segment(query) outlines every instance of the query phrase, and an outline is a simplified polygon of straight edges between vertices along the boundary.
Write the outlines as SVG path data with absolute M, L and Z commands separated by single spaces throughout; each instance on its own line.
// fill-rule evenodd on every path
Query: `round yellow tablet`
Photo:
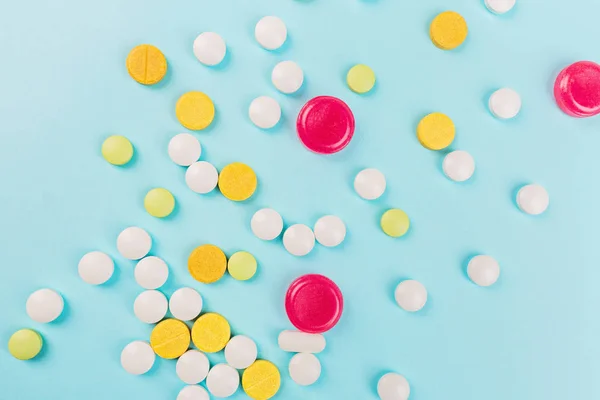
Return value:
M 221 192 L 225 197 L 233 201 L 243 201 L 251 197 L 255 191 L 257 186 L 257 178 L 255 172 L 248 165 L 238 162 L 234 162 L 224 167 L 219 175 L 218 185 Z
M 433 43 L 439 48 L 445 50 L 451 50 L 456 48 L 464 42 L 468 34 L 468 28 L 465 19 L 458 13 L 451 11 L 447 11 L 441 13 L 434 18 L 430 26 L 430 37 Z
M 455 126 L 452 120 L 444 114 L 437 112 L 425 116 L 419 123 L 417 127 L 417 137 L 420 143 L 426 148 L 432 150 L 440 150 L 449 146 L 453 141 L 455 137 Z
M 114 135 L 109 137 L 103 142 L 101 150 L 104 159 L 111 164 L 119 166 L 127 164 L 132 158 L 134 150 L 132 144 L 126 137 L 118 135 Z
M 177 358 L 184 354 L 188 349 L 190 344 L 190 331 L 186 324 L 179 320 L 175 319 L 166 319 L 157 324 L 152 331 L 150 337 L 150 342 L 151 346 L 157 355 L 166 359 L 172 359 Z
M 176 105 L 176 116 L 181 124 L 188 129 L 193 130 L 202 130 L 208 127 L 213 121 L 215 114 L 215 108 L 213 102 L 207 95 L 202 92 L 196 91 L 192 91 L 181 96 Z
M 369 92 L 373 87 L 375 85 L 376 79 L 375 75 L 373 71 L 369 66 L 362 64 L 357 64 L 350 69 L 347 74 L 347 83 L 351 90 L 357 93 L 361 94 Z
M 144 206 L 147 212 L 151 215 L 155 217 L 162 218 L 167 216 L 171 214 L 175 206 L 175 200 L 171 192 L 166 189 L 162 188 L 154 188 L 149 191 L 146 195 L 144 201 Z
M 227 320 L 219 314 L 215 313 L 206 313 L 199 317 L 195 322 L 192 328 L 192 340 L 195 346 L 201 351 L 209 353 L 214 353 L 222 350 L 227 344 L 230 338 L 231 334 L 230 326 Z
M 242 386 L 247 395 L 254 400 L 266 400 L 272 398 L 278 391 L 280 387 L 281 379 L 278 368 L 271 362 L 264 360 L 257 360 L 243 372 L 242 379 Z
M 228 263 L 228 271 L 231 276 L 237 280 L 243 281 L 248 280 L 253 277 L 256 272 L 257 268 L 257 262 L 253 255 L 244 251 L 240 251 L 235 253 L 229 258 Z
M 37 356 L 40 352 L 43 346 L 43 341 L 41 335 L 35 331 L 30 329 L 21 329 L 13 334 L 10 338 L 8 344 L 8 349 L 11 355 L 17 359 L 22 360 L 28 360 Z
M 143 44 L 133 48 L 128 55 L 126 62 L 127 69 L 131 77 L 139 83 L 146 85 L 150 85 L 158 83 L 166 75 L 167 69 L 167 62 L 165 57 L 161 51 L 154 46 L 147 44 Z
M 188 259 L 188 269 L 192 277 L 198 281 L 207 284 L 216 282 L 224 275 L 227 265 L 227 259 L 224 253 L 221 249 L 214 245 L 206 244 L 195 248 L 191 253 Z
M 410 226 L 410 221 L 408 215 L 403 211 L 399 209 L 390 209 L 385 212 L 382 216 L 380 222 L 382 230 L 389 236 L 394 237 L 400 237 L 406 234 Z

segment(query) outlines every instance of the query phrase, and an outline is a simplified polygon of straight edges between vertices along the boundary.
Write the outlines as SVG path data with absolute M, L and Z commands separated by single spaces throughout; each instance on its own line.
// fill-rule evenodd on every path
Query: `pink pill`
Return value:
M 589 61 L 579 61 L 567 67 L 560 72 L 556 80 L 554 88 L 554 93 L 557 104 L 562 111 L 571 116 L 580 118 L 593 116 L 600 113 L 600 65 Z

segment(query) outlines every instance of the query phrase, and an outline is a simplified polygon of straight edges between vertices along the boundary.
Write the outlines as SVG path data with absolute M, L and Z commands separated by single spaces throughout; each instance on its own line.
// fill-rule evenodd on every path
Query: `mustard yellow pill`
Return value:
M 22 360 L 28 360 L 37 356 L 40 352 L 43 346 L 43 341 L 41 335 L 35 331 L 30 329 L 21 329 L 13 334 L 10 338 L 8 344 L 8 349 L 11 355 L 17 359 Z
M 224 167 L 219 175 L 218 185 L 221 192 L 225 197 L 233 201 L 243 201 L 251 197 L 255 191 L 257 186 L 257 177 L 254 171 L 248 165 L 238 162 L 234 162 Z
M 350 69 L 347 74 L 347 83 L 350 89 L 355 92 L 361 94 L 367 93 L 374 87 L 376 80 L 375 75 L 373 71 L 369 66 L 362 64 L 357 64 Z
M 385 212 L 382 216 L 380 222 L 382 230 L 389 236 L 397 238 L 402 236 L 406 234 L 409 229 L 410 225 L 410 221 L 408 215 L 403 211 L 399 209 L 390 209 Z
M 147 44 L 143 44 L 133 48 L 128 55 L 126 62 L 127 70 L 131 77 L 139 83 L 146 85 L 150 85 L 158 83 L 166 75 L 167 69 L 167 62 L 165 57 L 161 51 L 154 46 Z
M 243 372 L 242 379 L 242 386 L 246 394 L 251 398 L 255 400 L 266 400 L 272 398 L 278 391 L 280 387 L 281 381 L 280 373 L 277 367 L 271 362 L 264 360 L 257 360 Z
M 227 265 L 227 259 L 224 253 L 221 249 L 214 245 L 206 244 L 198 247 L 193 250 L 188 258 L 188 269 L 192 277 L 198 281 L 207 284 L 216 282 L 224 275 Z
M 147 212 L 151 215 L 158 218 L 163 218 L 171 214 L 175 206 L 175 200 L 171 192 L 166 189 L 162 188 L 154 188 L 147 193 L 144 200 L 144 206 Z
M 219 314 L 215 313 L 206 313 L 199 317 L 195 322 L 192 328 L 192 340 L 195 346 L 201 351 L 209 353 L 214 353 L 220 351 L 225 348 L 230 338 L 231 334 L 230 326 L 227 320 Z
M 453 141 L 455 137 L 455 126 L 452 120 L 444 114 L 436 112 L 425 116 L 419 123 L 417 127 L 417 137 L 420 143 L 426 148 L 432 150 L 440 150 L 449 146 Z
M 253 255 L 244 251 L 240 251 L 235 253 L 229 258 L 228 263 L 228 272 L 234 279 L 243 281 L 248 280 L 254 276 L 256 272 L 257 268 L 257 262 Z
M 210 97 L 203 93 L 198 91 L 194 91 L 183 94 L 176 104 L 176 116 L 181 124 L 188 129 L 193 130 L 202 130 L 208 127 L 213 121 L 215 114 L 215 107 Z
M 109 137 L 103 142 L 101 150 L 104 159 L 111 164 L 119 166 L 127 164 L 132 158 L 134 150 L 132 144 L 126 137 L 118 135 L 114 135 Z
M 430 37 L 433 43 L 439 48 L 445 50 L 451 50 L 456 48 L 464 42 L 468 34 L 468 28 L 465 19 L 458 13 L 451 11 L 447 11 L 441 13 L 434 18 L 430 26 Z
M 181 321 L 174 319 L 166 319 L 157 324 L 152 331 L 150 337 L 150 344 L 156 354 L 161 357 L 167 359 L 172 359 L 177 358 L 184 354 L 188 349 L 190 344 L 190 331 L 186 324 Z

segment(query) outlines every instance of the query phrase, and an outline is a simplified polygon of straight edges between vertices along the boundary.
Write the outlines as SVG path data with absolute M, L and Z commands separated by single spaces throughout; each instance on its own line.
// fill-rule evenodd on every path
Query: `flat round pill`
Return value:
M 256 361 L 257 355 L 257 347 L 255 342 L 247 336 L 241 335 L 233 336 L 225 347 L 225 359 L 229 365 L 237 369 L 246 369 Z
M 489 102 L 489 108 L 491 113 L 496 117 L 500 119 L 510 119 L 515 117 L 519 112 L 521 108 L 521 99 L 518 93 L 512 89 L 508 88 L 502 88 L 493 93 L 490 97 Z
M 313 231 L 307 226 L 303 224 L 296 224 L 287 228 L 283 236 L 283 243 L 286 250 L 291 254 L 295 256 L 304 256 L 311 252 L 315 244 L 315 237 Z
M 41 335 L 35 331 L 30 329 L 21 329 L 13 334 L 10 338 L 8 344 L 8 350 L 13 357 L 20 360 L 28 360 L 37 356 L 40 352 L 43 346 L 43 341 Z
M 557 104 L 562 111 L 571 116 L 580 118 L 593 116 L 600 113 L 600 65 L 596 63 L 588 61 L 581 61 L 572 64 L 562 70 L 557 76 L 554 87 L 554 94 Z
M 248 280 L 252 278 L 255 274 L 257 269 L 257 262 L 253 255 L 247 252 L 240 251 L 235 253 L 229 258 L 228 263 L 228 272 L 234 279 L 242 281 Z
M 62 313 L 64 308 L 64 301 L 60 294 L 53 290 L 45 288 L 33 292 L 28 298 L 26 304 L 26 311 L 29 317 L 36 322 L 41 323 L 48 323 L 53 321 L 59 317 Z
M 452 120 L 444 114 L 437 112 L 425 116 L 419 123 L 417 127 L 417 137 L 422 146 L 430 150 L 440 150 L 449 146 L 453 141 L 455 137 L 455 126 Z
M 408 382 L 402 375 L 395 373 L 387 373 L 380 378 L 377 385 L 377 391 L 378 395 L 381 400 L 408 400 L 410 393 L 410 387 Z
M 141 228 L 137 227 L 128 227 L 120 233 L 117 239 L 117 248 L 120 254 L 124 257 L 131 260 L 137 260 L 146 256 L 150 250 L 152 245 L 152 240 L 149 234 Z
M 268 208 L 263 208 L 254 214 L 251 220 L 251 229 L 255 236 L 263 240 L 273 240 L 279 236 L 283 229 L 283 220 L 280 214 L 275 210 Z
M 249 397 L 255 400 L 267 400 L 273 397 L 279 390 L 281 382 L 281 377 L 278 368 L 271 362 L 264 360 L 257 360 L 243 372 L 242 379 L 242 385 L 245 392 Z
M 502 14 L 506 13 L 512 9 L 516 5 L 516 0 L 485 0 L 485 4 L 488 9 L 492 12 L 496 14 Z
M 382 215 L 380 223 L 381 227 L 385 234 L 395 238 L 400 237 L 404 235 L 408 232 L 410 225 L 410 221 L 408 215 L 403 211 L 399 209 L 389 209 Z
M 227 48 L 225 42 L 219 34 L 212 32 L 202 32 L 195 40 L 193 44 L 193 50 L 194 54 L 199 61 L 205 65 L 210 66 L 215 66 L 222 62 L 225 57 Z
M 146 290 L 137 296 L 134 302 L 134 313 L 141 322 L 152 324 L 156 323 L 164 318 L 168 309 L 168 301 L 164 294 L 155 290 Z
M 234 201 L 242 201 L 246 200 L 252 196 L 256 189 L 258 181 L 255 172 L 248 165 L 238 162 L 230 163 L 222 169 L 219 175 L 218 185 L 221 192 L 227 199 Z
M 499 277 L 500 271 L 499 263 L 492 257 L 487 255 L 477 255 L 470 259 L 467 268 L 467 273 L 470 279 L 476 284 L 483 287 L 491 286 L 496 282 Z
M 240 379 L 238 371 L 232 367 L 226 364 L 216 364 L 209 372 L 206 381 L 206 383 L 208 390 L 213 396 L 222 398 L 231 396 L 238 390 Z
M 368 168 L 359 172 L 356 176 L 354 182 L 354 188 L 358 195 L 364 199 L 369 200 L 374 200 L 380 197 L 385 192 L 386 186 L 386 179 L 382 172 L 374 168 Z
M 146 85 L 150 85 L 155 84 L 162 80 L 167 71 L 167 62 L 165 57 L 161 51 L 154 46 L 147 44 L 143 44 L 133 48 L 127 57 L 126 64 L 128 72 L 133 79 L 139 83 Z
M 304 77 L 302 69 L 294 61 L 282 61 L 275 66 L 272 72 L 271 79 L 274 86 L 281 92 L 285 94 L 291 94 L 297 92 L 303 84 Z
M 262 129 L 269 129 L 277 125 L 281 117 L 281 108 L 278 102 L 273 98 L 266 96 L 260 96 L 252 101 L 249 108 L 249 118 L 256 126 Z
M 427 290 L 421 283 L 415 280 L 406 280 L 397 285 L 395 292 L 395 300 L 400 307 L 406 311 L 413 312 L 421 310 L 425 305 L 427 301 Z
M 146 257 L 139 261 L 135 267 L 134 274 L 136 282 L 144 289 L 156 289 L 164 285 L 168 278 L 169 274 L 169 270 L 167 265 L 161 258 L 153 256 Z
M 285 43 L 287 36 L 287 29 L 285 23 L 280 18 L 273 16 L 265 16 L 259 20 L 255 27 L 255 37 L 258 43 L 264 48 L 268 50 L 274 50 L 280 48 Z
M 152 367 L 155 361 L 156 356 L 151 346 L 147 342 L 141 341 L 133 341 L 125 346 L 121 353 L 120 361 L 124 370 L 129 373 L 135 375 L 141 375 L 147 373 Z
M 215 167 L 207 161 L 199 161 L 190 165 L 186 171 L 185 180 L 188 187 L 193 191 L 200 194 L 206 194 L 211 192 L 217 186 L 218 180 L 218 173 Z
M 189 350 L 179 358 L 176 364 L 176 375 L 185 383 L 191 385 L 200 383 L 206 378 L 210 368 L 209 360 L 202 352 L 195 350 Z
M 317 241 L 322 245 L 328 247 L 335 247 L 342 243 L 346 235 L 346 228 L 344 222 L 339 217 L 332 215 L 322 216 L 315 224 L 314 229 L 314 234 Z
M 172 294 L 169 300 L 169 309 L 174 318 L 184 321 L 188 321 L 197 317 L 201 312 L 203 305 L 202 295 L 192 288 L 185 287 L 177 290 Z
M 538 184 L 530 184 L 523 187 L 518 191 L 516 201 L 519 208 L 524 212 L 531 215 L 539 215 L 546 211 L 549 205 L 549 197 L 548 193 L 544 187 Z
M 366 65 L 362 64 L 357 64 L 350 69 L 347 74 L 346 80 L 348 85 L 351 90 L 357 93 L 362 94 L 369 92 L 374 86 L 376 81 L 375 75 L 372 69 Z
M 98 285 L 104 283 L 110 279 L 114 271 L 114 261 L 106 254 L 99 251 L 93 251 L 84 255 L 79 262 L 78 267 L 78 271 L 79 275 L 83 281 L 89 284 Z
M 132 158 L 134 150 L 132 144 L 126 137 L 118 135 L 114 135 L 107 138 L 102 145 L 101 152 L 104 159 L 111 164 L 119 166 L 127 164 Z
M 206 313 L 199 317 L 195 322 L 192 328 L 192 340 L 195 346 L 200 350 L 207 353 L 214 353 L 222 350 L 227 344 L 230 338 L 231 332 L 229 323 L 224 317 L 216 313 Z
M 303 353 L 319 353 L 325 349 L 326 345 L 325 337 L 320 334 L 312 334 L 299 331 L 285 330 L 278 335 L 278 344 L 281 350 L 288 352 Z
M 290 376 L 295 383 L 302 386 L 308 386 L 314 384 L 320 376 L 321 372 L 321 365 L 318 359 L 314 354 L 306 353 L 298 353 L 291 358 L 289 365 L 289 372 Z
M 193 135 L 186 133 L 182 133 L 174 136 L 170 141 L 168 147 L 168 152 L 169 156 L 174 163 L 181 166 L 189 166 L 198 161 L 201 155 L 201 147 L 200 143 Z
M 322 154 L 332 154 L 340 151 L 348 145 L 353 137 L 355 129 L 355 121 L 353 113 L 346 103 L 337 98 L 329 96 L 319 96 L 310 100 L 303 106 L 298 115 L 296 125 L 298 136 L 302 143 L 311 151 Z
M 166 319 L 155 326 L 151 333 L 150 340 L 150 344 L 157 355 L 165 359 L 174 359 L 179 357 L 185 353 L 188 350 L 190 342 L 190 331 L 186 324 L 178 320 L 172 319 Z
M 197 91 L 192 91 L 184 94 L 180 97 L 176 105 L 176 116 L 180 123 L 186 128 L 192 130 L 202 130 L 208 127 L 213 121 L 215 114 L 215 108 L 211 99 L 204 93 Z
M 162 188 L 154 188 L 149 191 L 146 195 L 144 199 L 144 206 L 147 212 L 151 215 L 158 218 L 162 218 L 166 217 L 171 214 L 175 206 L 175 199 L 171 193 L 171 192 L 166 189 Z
M 443 50 L 451 50 L 460 46 L 465 40 L 468 34 L 468 28 L 465 19 L 458 13 L 451 11 L 447 11 L 441 13 L 435 17 L 430 26 L 430 37 L 435 46 Z
M 442 165 L 443 170 L 446 176 L 450 179 L 457 182 L 462 182 L 470 179 L 474 172 L 475 168 L 475 163 L 473 157 L 468 152 L 459 150 L 448 153 L 444 158 Z
M 201 245 L 193 250 L 188 259 L 188 269 L 192 277 L 196 280 L 202 283 L 213 283 L 219 280 L 224 275 L 227 264 L 227 260 L 223 251 L 216 246 L 208 244 L 206 245 Z
M 210 400 L 208 392 L 202 386 L 196 385 L 188 385 L 181 390 L 177 396 L 176 400 Z

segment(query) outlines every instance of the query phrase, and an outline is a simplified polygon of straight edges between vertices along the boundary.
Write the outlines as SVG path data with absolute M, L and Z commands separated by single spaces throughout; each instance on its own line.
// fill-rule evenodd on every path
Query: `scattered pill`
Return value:
M 419 123 L 417 127 L 417 137 L 422 146 L 430 150 L 440 150 L 449 146 L 453 141 L 455 137 L 455 126 L 452 120 L 444 114 L 437 112 L 425 116 Z
M 144 289 L 156 289 L 164 285 L 168 278 L 169 274 L 169 270 L 167 265 L 160 257 L 150 256 L 144 258 L 137 263 L 134 272 L 134 276 L 137 283 Z
M 227 49 L 225 42 L 221 36 L 213 32 L 203 32 L 194 40 L 193 49 L 194 54 L 201 63 L 208 66 L 214 66 L 220 64 L 225 57 Z
M 444 158 L 442 165 L 443 170 L 446 176 L 450 179 L 457 182 L 462 182 L 470 179 L 474 172 L 475 168 L 475 163 L 473 157 L 468 152 L 459 150 L 448 153 Z
M 213 245 L 208 244 L 206 245 L 201 245 L 193 250 L 188 259 L 188 269 L 192 277 L 199 282 L 208 284 L 216 282 L 224 275 L 227 265 L 227 258 L 221 249 Z
M 485 4 L 488 9 L 492 12 L 496 14 L 502 14 L 506 13 L 512 9 L 516 5 L 516 0 L 485 0 Z
M 102 145 L 101 152 L 104 159 L 111 164 L 119 166 L 125 165 L 132 159 L 134 150 L 132 144 L 126 137 L 118 135 L 114 135 L 107 138 Z
M 234 279 L 242 281 L 248 280 L 252 278 L 255 274 L 257 269 L 257 262 L 253 255 L 244 251 L 240 251 L 235 253 L 229 258 L 228 263 L 228 272 Z
M 202 386 L 196 385 L 189 385 L 180 390 L 176 400 L 210 400 L 208 392 Z
M 296 224 L 287 228 L 283 236 L 283 243 L 286 250 L 291 254 L 295 256 L 304 256 L 311 252 L 315 244 L 315 237 L 313 231 L 307 226 L 303 224 Z
M 200 350 L 207 353 L 214 353 L 222 350 L 227 344 L 230 338 L 231 332 L 229 323 L 224 317 L 216 313 L 206 313 L 199 317 L 193 325 L 191 334 L 194 345 Z
M 186 171 L 185 180 L 188 187 L 193 191 L 200 194 L 210 193 L 217 186 L 218 180 L 218 173 L 215 167 L 211 164 L 205 161 L 199 161 L 190 165 Z
M 197 350 L 187 350 L 178 360 L 176 364 L 176 374 L 183 382 L 189 385 L 201 383 L 206 378 L 210 368 L 210 364 L 206 355 Z
M 580 118 L 593 116 L 600 113 L 600 65 L 590 61 L 581 61 L 572 64 L 562 70 L 557 76 L 554 87 L 554 94 L 557 104 L 562 111 L 571 116 Z
M 281 92 L 285 94 L 291 94 L 297 92 L 303 84 L 304 77 L 302 69 L 294 61 L 282 61 L 275 66 L 272 72 L 271 79 L 274 86 Z
M 257 178 L 255 172 L 248 165 L 238 162 L 234 162 L 224 167 L 219 174 L 218 185 L 221 192 L 227 199 L 234 201 L 244 201 L 251 197 L 255 191 L 257 186 Z
M 134 302 L 134 313 L 139 320 L 145 323 L 152 324 L 156 323 L 164 318 L 168 309 L 168 301 L 164 294 L 155 290 L 146 290 L 137 296 Z
M 213 396 L 222 398 L 231 396 L 238 390 L 240 379 L 238 371 L 232 367 L 226 364 L 217 364 L 210 369 L 206 381 L 206 385 L 209 391 Z
M 257 355 L 257 347 L 255 342 L 247 336 L 239 335 L 232 337 L 225 347 L 225 359 L 229 365 L 237 369 L 246 369 L 256 361 Z
M 174 318 L 184 321 L 189 321 L 197 317 L 201 312 L 203 305 L 202 295 L 192 288 L 185 287 L 177 290 L 172 294 L 169 300 L 169 309 Z
M 476 284 L 483 287 L 491 286 L 496 282 L 499 277 L 500 271 L 500 267 L 498 262 L 493 257 L 485 255 L 477 255 L 470 259 L 467 268 L 467 273 L 470 279 Z
M 314 384 L 319 379 L 321 372 L 321 365 L 318 359 L 314 354 L 308 353 L 298 353 L 291 358 L 289 365 L 289 372 L 290 376 L 295 383 L 302 386 L 308 386 Z
M 33 292 L 28 298 L 26 304 L 26 311 L 29 317 L 36 322 L 41 323 L 48 323 L 53 321 L 59 317 L 62 313 L 64 308 L 64 301 L 60 294 L 53 290 L 45 288 Z
M 120 254 L 124 257 L 131 260 L 137 260 L 146 256 L 150 250 L 152 245 L 152 240 L 149 234 L 144 230 L 138 227 L 128 227 L 120 233 L 117 239 L 117 248 Z
M 150 344 L 157 355 L 165 359 L 174 359 L 179 357 L 185 353 L 188 350 L 190 342 L 190 331 L 186 324 L 176 319 L 166 319 L 155 326 L 151 333 L 150 340 Z
M 174 136 L 170 141 L 168 147 L 168 152 L 169 156 L 174 163 L 181 166 L 189 166 L 198 161 L 201 155 L 201 146 L 199 141 L 192 135 L 188 133 L 181 133 Z
M 427 290 L 421 283 L 415 280 L 404 280 L 395 288 L 395 300 L 400 307 L 406 311 L 413 312 L 421 310 L 425 305 L 427 301 Z
M 400 374 L 390 372 L 382 376 L 379 380 L 377 386 L 377 391 L 378 395 L 381 400 L 408 400 L 410 393 L 410 387 L 408 381 Z
M 147 193 L 144 199 L 144 206 L 147 212 L 151 215 L 158 218 L 163 218 L 169 216 L 175 208 L 175 199 L 171 192 L 163 188 L 154 188 Z
M 451 11 L 447 11 L 441 13 L 435 17 L 430 26 L 430 37 L 434 45 L 443 50 L 451 50 L 460 46 L 465 40 L 468 34 L 468 28 L 465 19 L 458 13 Z
M 249 119 L 258 127 L 264 129 L 269 129 L 277 125 L 281 117 L 281 107 L 275 99 L 267 96 L 260 96 L 252 101 L 249 108 Z
M 251 229 L 255 236 L 263 240 L 273 240 L 279 236 L 283 229 L 283 220 L 280 214 L 275 210 L 268 208 L 263 208 L 254 214 L 251 220 Z
M 135 375 L 141 375 L 147 373 L 152 367 L 155 361 L 156 356 L 151 346 L 146 341 L 133 341 L 126 345 L 121 352 L 120 362 L 124 370 L 129 373 Z
M 114 271 L 114 261 L 106 254 L 99 251 L 93 251 L 84 255 L 79 262 L 78 267 L 78 271 L 79 275 L 83 281 L 89 284 L 97 285 L 102 284 L 109 280 Z
M 133 48 L 127 57 L 126 64 L 128 72 L 133 79 L 139 83 L 146 85 L 152 85 L 161 81 L 166 74 L 167 70 L 167 62 L 165 57 L 161 51 L 154 46 L 147 44 L 143 44 Z
M 375 74 L 371 68 L 366 65 L 362 64 L 357 64 L 350 69 L 347 74 L 347 83 L 350 89 L 355 92 L 361 94 L 367 93 L 374 87 L 376 80 Z
M 35 331 L 30 329 L 21 329 L 14 333 L 10 338 L 8 344 L 8 350 L 13 357 L 20 360 L 29 360 L 37 356 L 43 348 L 43 341 L 41 335 Z
M 255 400 L 267 400 L 273 397 L 278 392 L 281 382 L 281 377 L 278 368 L 271 362 L 264 360 L 257 360 L 243 372 L 242 379 L 242 385 L 245 392 L 249 397 Z
M 317 241 L 322 245 L 328 247 L 336 247 L 344 241 L 346 234 L 346 228 L 344 222 L 339 217 L 332 215 L 327 215 L 318 219 L 314 227 L 314 234 Z
M 285 23 L 280 18 L 273 16 L 265 16 L 259 20 L 255 27 L 255 37 L 258 43 L 264 48 L 268 50 L 274 50 L 280 48 L 285 43 L 287 36 L 287 29 Z
M 380 223 L 381 227 L 385 234 L 391 237 L 397 238 L 403 236 L 408 232 L 410 225 L 410 220 L 407 214 L 403 211 L 399 209 L 389 209 L 382 215 Z
M 492 94 L 489 99 L 489 110 L 494 116 L 500 119 L 510 119 L 515 117 L 519 112 L 521 108 L 521 99 L 518 93 L 512 89 L 508 88 L 502 88 Z
M 374 168 L 368 168 L 359 172 L 356 176 L 354 182 L 354 189 L 361 198 L 368 200 L 375 200 L 382 196 L 386 188 L 386 179 L 382 172 Z
M 180 97 L 176 105 L 176 116 L 180 123 L 186 128 L 192 130 L 202 130 L 211 125 L 215 115 L 215 108 L 211 99 L 204 93 L 197 91 L 192 91 L 184 94 Z
M 303 353 L 319 353 L 325 349 L 326 345 L 325 337 L 320 334 L 313 334 L 299 331 L 285 330 L 278 335 L 278 344 L 281 350 L 288 352 Z
M 518 191 L 516 201 L 519 208 L 524 212 L 531 215 L 539 215 L 546 211 L 549 205 L 549 197 L 548 193 L 544 187 L 538 184 L 530 184 L 524 186 Z

